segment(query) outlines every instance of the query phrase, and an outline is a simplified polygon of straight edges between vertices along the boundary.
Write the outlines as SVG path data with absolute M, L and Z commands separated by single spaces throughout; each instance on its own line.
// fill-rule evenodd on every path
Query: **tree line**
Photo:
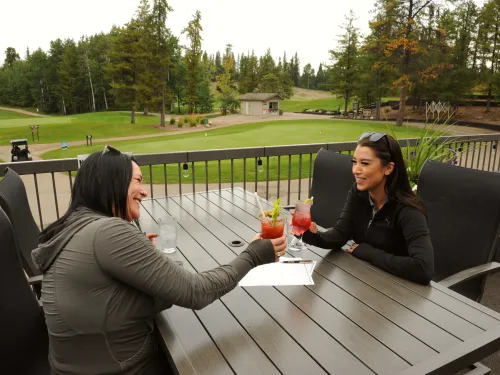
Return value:
M 478 92 L 487 98 L 486 111 L 500 91 L 499 57 L 500 53 L 500 0 L 489 0 L 479 7 L 473 0 L 459 0 L 444 3 L 436 0 L 376 0 L 367 35 L 361 35 L 353 11 L 347 15 L 336 45 L 330 52 L 331 59 L 328 65 L 320 64 L 316 70 L 309 64 L 301 65 L 298 53 L 290 57 L 285 54 L 276 60 L 268 49 L 263 56 L 256 56 L 254 51 L 235 55 L 229 43 L 223 51 L 210 56 L 203 48 L 202 14 L 195 13 L 182 32 L 189 43 L 182 45 L 168 27 L 168 17 L 173 10 L 166 0 L 141 0 L 136 12 L 127 24 L 113 27 L 110 32 L 83 37 L 78 41 L 57 39 L 51 42 L 49 51 L 28 51 L 22 59 L 14 48 L 7 48 L 5 61 L 0 70 L 0 104 L 19 106 L 35 106 L 45 112 L 68 114 L 121 108 L 132 110 L 131 121 L 134 122 L 135 111 L 140 110 L 147 114 L 149 110 L 161 113 L 161 124 L 165 125 L 165 113 L 179 112 L 184 106 L 188 113 L 207 113 L 214 110 L 215 103 L 224 111 L 234 112 L 239 106 L 239 94 L 250 92 L 276 92 L 286 99 L 293 95 L 293 87 L 328 90 L 345 99 L 345 111 L 354 98 L 364 104 L 376 103 L 376 117 L 380 119 L 380 105 L 383 97 L 395 95 L 400 96 L 398 123 L 402 123 L 407 98 L 448 101 L 456 106 L 467 96 Z M 215 96 L 211 87 L 216 86 Z
M 406 100 L 410 97 L 423 101 L 448 101 L 456 107 L 464 98 L 477 93 L 487 96 L 486 111 L 490 110 L 491 101 L 500 93 L 499 57 L 500 53 L 500 0 L 488 0 L 480 7 L 472 0 L 461 0 L 445 3 L 433 0 L 377 0 L 369 26 L 371 30 L 363 39 L 355 23 L 356 17 L 352 11 L 348 14 L 336 49 L 330 51 L 333 63 L 329 73 L 331 87 L 334 92 L 345 99 L 345 108 L 354 97 L 365 103 L 377 103 L 377 118 L 380 118 L 380 103 L 383 96 L 398 94 L 399 98 L 398 124 L 402 124 Z
M 250 92 L 277 92 L 285 98 L 292 96 L 294 86 L 316 87 L 322 83 L 314 78 L 309 63 L 307 70 L 307 81 L 299 71 L 299 58 L 296 53 L 288 62 L 286 54 L 276 62 L 269 49 L 263 56 L 256 56 L 254 52 L 235 55 L 230 44 L 226 45 L 225 50 L 209 56 L 202 48 L 202 14 L 197 11 L 182 31 L 188 41 L 187 45 L 181 45 L 178 37 L 167 27 L 169 14 L 173 11 L 166 0 L 141 0 L 135 14 L 127 24 L 113 27 L 110 32 L 81 37 L 79 41 L 58 39 L 51 41 L 49 50 L 26 51 L 23 59 L 13 47 L 7 47 L 5 60 L 0 70 L 0 104 L 25 107 L 36 107 L 47 113 L 71 114 L 114 109 L 131 109 L 131 122 L 135 123 L 135 112 L 139 110 L 159 112 L 164 127 L 166 113 L 180 112 L 182 107 L 186 107 L 188 113 L 207 113 L 213 111 L 216 100 L 224 111 L 234 112 L 239 106 L 239 94 Z M 325 85 L 327 79 L 320 65 L 319 70 Z M 211 88 L 213 84 L 217 88 L 215 96 Z

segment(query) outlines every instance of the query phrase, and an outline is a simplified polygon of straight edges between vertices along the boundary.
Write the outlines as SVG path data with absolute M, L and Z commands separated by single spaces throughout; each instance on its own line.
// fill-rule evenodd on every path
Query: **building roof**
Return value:
M 264 101 L 277 97 L 281 100 L 283 100 L 283 98 L 277 93 L 247 93 L 245 94 L 240 96 L 240 100 L 253 101 Z

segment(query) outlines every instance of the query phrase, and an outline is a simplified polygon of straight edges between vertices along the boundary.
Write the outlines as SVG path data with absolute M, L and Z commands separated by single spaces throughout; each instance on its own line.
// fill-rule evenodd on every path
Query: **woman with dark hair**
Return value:
M 35 263 L 43 273 L 42 298 L 50 340 L 49 357 L 53 374 L 136 374 L 145 375 L 168 374 L 169 370 L 155 340 L 153 315 L 174 305 L 200 310 L 233 289 L 242 277 L 256 266 L 274 261 L 286 250 L 286 236 L 273 240 L 262 240 L 258 234 L 245 250 L 230 263 L 206 272 L 194 274 L 185 270 L 156 249 L 147 236 L 131 223 L 140 217 L 140 202 L 148 195 L 143 188 L 141 171 L 134 159 L 107 145 L 103 152 L 92 153 L 83 163 L 75 179 L 70 207 L 64 216 L 48 227 L 40 235 L 40 246 L 31 253 Z
M 352 160 L 352 171 L 356 180 L 348 193 L 346 203 L 338 221 L 334 227 L 322 233 L 318 232 L 317 225 L 313 222 L 303 237 L 304 242 L 323 248 L 340 248 L 350 240 L 355 242 L 347 251 L 354 256 L 369 262 L 391 273 L 422 284 L 429 284 L 434 270 L 434 256 L 423 205 L 411 189 L 401 149 L 398 142 L 394 138 L 383 133 L 369 132 L 361 135 Z

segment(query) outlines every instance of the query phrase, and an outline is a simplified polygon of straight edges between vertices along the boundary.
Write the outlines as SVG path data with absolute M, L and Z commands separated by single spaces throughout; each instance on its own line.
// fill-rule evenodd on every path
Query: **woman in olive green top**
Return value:
M 202 273 L 192 274 L 173 262 L 154 247 L 150 240 L 154 235 L 146 236 L 130 222 L 140 217 L 140 201 L 148 195 L 142 187 L 142 173 L 133 158 L 107 145 L 104 151 L 92 154 L 84 162 L 75 179 L 70 207 L 65 215 L 42 232 L 39 247 L 33 251 L 32 257 L 43 273 L 42 298 L 50 340 L 49 360 L 54 374 L 125 374 L 152 375 L 169 373 L 160 356 L 153 332 L 153 315 L 174 305 L 200 310 L 233 289 L 242 277 L 255 266 L 275 261 L 277 256 L 284 254 L 286 247 L 286 236 L 273 240 L 262 240 L 258 234 L 245 250 L 230 263 Z

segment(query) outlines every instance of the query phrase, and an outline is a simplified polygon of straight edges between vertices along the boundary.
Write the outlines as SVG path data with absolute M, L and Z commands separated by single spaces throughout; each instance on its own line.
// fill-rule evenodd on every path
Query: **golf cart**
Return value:
M 26 161 L 31 161 L 32 157 L 28 149 L 28 143 L 27 139 L 18 139 L 14 140 L 11 140 L 10 142 L 12 146 L 11 155 L 12 153 L 11 161 L 13 162 Z M 21 147 L 24 146 L 23 150 Z

